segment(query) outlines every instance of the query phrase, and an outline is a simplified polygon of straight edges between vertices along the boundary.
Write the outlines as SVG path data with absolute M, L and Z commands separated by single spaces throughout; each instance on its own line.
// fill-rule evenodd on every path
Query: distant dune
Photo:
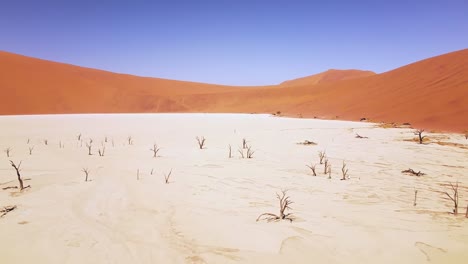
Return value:
M 279 111 L 286 115 L 295 116 L 358 120 L 363 117 L 380 122 L 409 122 L 414 126 L 428 129 L 459 132 L 468 129 L 468 48 L 417 62 L 382 74 L 374 74 L 368 71 L 348 70 L 343 71 L 335 70 L 270 86 L 254 87 L 242 87 L 226 86 L 143 77 L 114 73 L 37 59 L 0 51 L 0 114 L 6 115 L 25 114 L 88 113 L 191 112 L 271 113 Z
M 309 85 L 329 83 L 339 81 L 352 79 L 370 76 L 376 74 L 372 71 L 354 70 L 355 69 L 347 70 L 341 70 L 331 69 L 324 72 L 317 74 L 309 76 L 287 81 L 280 84 L 283 86 L 294 86 Z

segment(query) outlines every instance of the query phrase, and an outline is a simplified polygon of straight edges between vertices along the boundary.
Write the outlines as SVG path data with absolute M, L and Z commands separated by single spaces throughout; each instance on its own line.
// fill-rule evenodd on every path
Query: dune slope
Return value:
M 396 122 L 409 122 L 415 126 L 430 129 L 450 131 L 462 131 L 468 129 L 468 49 L 465 49 L 424 60 L 384 73 L 376 75 L 366 71 L 333 71 L 285 82 L 280 85 L 257 87 L 235 87 L 143 77 L 114 73 L 42 60 L 0 51 L 0 115 L 22 114 L 93 113 L 183 112 L 202 112 L 269 113 L 279 111 L 287 115 L 308 117 L 335 118 L 353 120 L 365 117 L 375 121 Z M 357 78 L 346 79 L 351 76 Z

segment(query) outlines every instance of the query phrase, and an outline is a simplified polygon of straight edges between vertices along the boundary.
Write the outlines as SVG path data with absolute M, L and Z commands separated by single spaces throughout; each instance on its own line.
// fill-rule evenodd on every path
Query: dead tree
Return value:
M 247 141 L 244 137 L 242 140 L 242 147 L 243 149 L 247 149 L 248 147 Z
M 359 135 L 357 132 L 355 137 L 361 139 L 366 139 L 369 137 L 365 137 L 364 135 L 364 137 L 360 135 Z
M 88 168 L 82 168 L 82 170 L 85 174 L 85 182 L 89 181 L 88 180 L 89 172 L 90 172 Z
M 139 169 L 137 169 L 137 180 L 139 180 L 140 179 L 139 174 Z
M 154 146 L 152 147 L 154 148 L 150 149 L 153 153 L 153 157 L 156 158 L 157 156 L 157 154 L 160 149 L 160 147 L 159 149 L 156 143 L 152 145 Z
M 133 145 L 133 139 L 130 135 L 127 139 L 128 143 L 128 145 Z
M 92 155 L 91 150 L 92 152 L 92 144 L 88 143 L 86 143 L 86 147 L 88 148 L 88 155 Z
M 9 147 L 5 149 L 4 152 L 6 153 L 7 157 L 10 157 L 10 154 L 12 149 Z
M 29 155 L 32 155 L 32 151 L 34 150 L 34 146 L 30 147 L 29 148 Z
M 98 149 L 98 152 L 99 156 L 103 157 L 105 154 L 105 147 L 103 144 L 101 149 Z
M 23 181 L 21 178 L 20 170 L 21 164 L 23 162 L 19 161 L 21 162 L 17 165 L 12 161 L 10 159 L 11 166 L 16 170 L 17 178 L 19 183 L 19 187 L 20 191 L 21 191 L 26 188 L 30 187 L 29 185 L 25 187 L 24 188 Z
M 206 139 L 202 136 L 201 138 L 197 136 L 196 139 L 198 143 L 199 147 L 199 149 L 203 149 L 205 144 Z
M 328 165 L 328 175 L 329 175 L 328 179 L 331 179 L 331 175 L 332 171 L 331 169 L 331 165 Z
M 172 168 L 169 173 L 165 175 L 164 176 L 165 180 L 165 184 L 169 184 L 169 180 L 172 173 Z
M 80 141 L 81 141 L 81 138 L 82 134 L 81 133 L 77 135 L 77 140 Z
M 10 212 L 16 209 L 17 208 L 16 204 L 15 206 L 4 206 L 3 209 L 0 209 L 0 218 L 3 217 Z
M 422 133 L 426 130 L 422 129 L 420 129 L 413 132 L 415 133 L 413 134 L 418 135 L 419 139 L 419 144 L 422 144 L 424 139 L 425 137 L 426 139 L 426 136 L 422 136 Z
M 418 192 L 415 188 L 414 193 L 414 199 L 413 206 L 416 206 L 417 204 L 417 194 Z
M 153 175 L 154 168 L 152 168 L 150 174 L 151 175 Z
M 316 171 L 316 164 L 312 164 L 314 165 L 305 165 L 309 168 L 310 168 L 313 174 L 313 176 L 317 176 Z
M 30 142 L 30 139 L 28 137 L 27 144 L 31 143 Z
M 288 220 L 291 222 L 293 221 L 293 218 L 291 217 L 292 213 L 285 213 L 285 212 L 288 208 L 289 210 L 293 209 L 289 206 L 294 202 L 291 201 L 289 196 L 285 196 L 287 191 L 281 191 L 281 195 L 277 193 L 277 198 L 279 201 L 279 215 L 278 215 L 271 213 L 264 213 L 258 216 L 259 217 L 255 220 L 258 222 L 264 215 L 266 220 L 269 222 L 271 221 Z
M 450 185 L 453 192 L 453 195 L 451 195 L 447 192 L 444 193 L 453 201 L 454 205 L 453 214 L 456 215 L 458 214 L 458 180 L 454 186 L 451 182 Z
M 329 166 L 330 167 L 328 163 L 328 158 L 325 158 L 324 163 L 324 174 L 327 174 L 328 170 Z
M 246 154 L 248 159 L 252 159 L 253 157 L 253 153 L 254 155 L 255 151 L 251 150 L 251 146 L 248 146 L 247 151 L 247 153 Z
M 231 145 L 228 145 L 229 153 L 228 157 L 231 158 L 232 158 L 232 149 Z
M 324 151 L 319 151 L 318 154 L 320 160 L 320 164 L 323 164 L 323 161 L 326 156 L 326 152 Z
M 44 139 L 44 144 L 47 145 L 48 145 L 48 140 L 46 139 Z
M 346 168 L 346 164 L 343 160 L 342 170 L 341 168 L 342 172 L 342 179 L 340 180 L 344 180 L 348 179 L 348 169 Z

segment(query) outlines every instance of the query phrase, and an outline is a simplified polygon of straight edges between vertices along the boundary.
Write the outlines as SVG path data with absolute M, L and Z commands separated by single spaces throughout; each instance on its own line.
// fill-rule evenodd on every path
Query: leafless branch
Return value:
M 11 147 L 9 147 L 5 149 L 4 152 L 6 153 L 7 157 L 10 157 L 11 149 L 12 151 Z
M 16 204 L 15 206 L 6 206 L 2 208 L 4 209 L 0 209 L 0 218 L 3 217 L 10 212 L 16 209 L 17 208 Z
M 165 183 L 168 184 L 169 184 L 169 180 L 172 173 L 172 168 L 169 173 L 164 176 L 165 178 Z

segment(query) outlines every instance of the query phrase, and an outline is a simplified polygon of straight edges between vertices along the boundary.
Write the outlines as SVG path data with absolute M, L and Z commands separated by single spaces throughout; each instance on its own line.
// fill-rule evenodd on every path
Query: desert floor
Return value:
M 468 263 L 468 220 L 465 215 L 468 198 L 468 141 L 460 134 L 427 134 L 430 140 L 422 145 L 410 140 L 416 137 L 410 128 L 380 128 L 371 123 L 284 118 L 261 115 L 212 114 L 141 114 L 137 115 L 92 115 L 8 116 L 0 117 L 0 206 L 17 205 L 16 209 L 0 218 L 0 263 L 283 263 Z M 276 193 L 286 189 L 292 202 L 293 221 L 255 221 L 262 212 L 279 213 Z M 317 165 L 317 177 L 305 166 L 319 163 L 318 151 L 325 151 L 332 166 L 331 180 L 323 173 L 324 165 Z M 451 192 L 450 184 L 459 181 L 459 216 L 452 215 L 453 204 L 443 192 Z M 10 187 L 17 186 L 16 174 L 9 161 L 22 162 L 20 173 L 30 187 L 20 192 Z M 242 159 L 238 151 L 244 137 L 255 152 L 252 159 Z M 206 149 L 200 150 L 195 139 L 198 135 L 206 137 Z M 340 180 L 343 160 L 349 170 L 349 180 Z M 400 173 L 409 168 L 426 173 L 420 177 Z M 151 150 L 154 142 L 161 148 L 155 159 Z M 82 168 L 88 168 L 90 181 L 86 182 Z M 98 148 L 106 147 L 104 157 L 98 156 Z M 164 175 L 172 170 L 169 183 L 165 184 Z M 87 145 L 92 138 L 92 155 L 88 155 Z M 318 145 L 300 145 L 305 140 L 313 141 Z M 11 146 L 10 158 L 2 151 Z M 232 146 L 232 158 L 228 158 L 228 145 Z M 417 189 L 417 206 L 412 204 Z M 356 133 L 369 138 L 358 139 Z M 31 156 L 27 148 L 34 146 Z M 132 144 L 128 145 L 128 137 L 132 137 Z M 76 138 L 81 133 L 82 142 Z

